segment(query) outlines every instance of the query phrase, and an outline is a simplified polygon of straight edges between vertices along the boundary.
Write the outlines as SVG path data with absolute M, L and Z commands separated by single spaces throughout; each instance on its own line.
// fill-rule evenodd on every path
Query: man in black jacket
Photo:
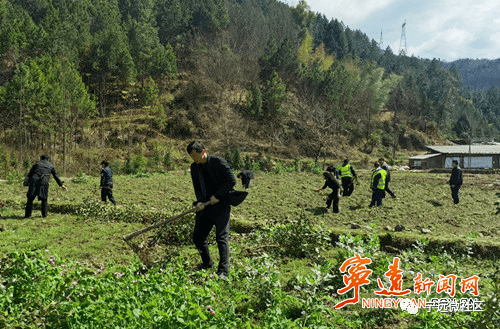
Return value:
M 249 170 L 244 170 L 238 174 L 237 177 L 237 178 L 241 179 L 243 187 L 248 190 L 250 186 L 250 183 L 251 179 L 254 179 L 254 175 L 253 171 Z
M 216 230 L 216 239 L 219 251 L 220 260 L 217 272 L 218 276 L 227 276 L 229 272 L 229 227 L 231 207 L 229 197 L 231 192 L 236 184 L 236 180 L 231 169 L 226 160 L 219 157 L 208 155 L 202 143 L 197 141 L 188 144 L 187 151 L 194 162 L 191 165 L 191 175 L 196 197 L 197 212 L 195 226 L 193 234 L 193 241 L 199 252 L 202 259 L 202 264 L 197 267 L 198 270 L 210 268 L 214 265 L 210 256 L 207 238 L 214 225 Z M 212 203 L 208 207 L 204 208 L 202 204 L 209 201 Z
M 391 176 L 390 172 L 389 165 L 386 163 L 384 158 L 379 158 L 379 163 L 381 167 L 381 168 L 385 170 L 387 174 L 385 183 L 386 181 L 385 191 L 390 194 L 393 199 L 397 198 L 397 197 L 393 191 L 389 188 L 389 184 L 391 180 Z
M 109 162 L 104 160 L 101 163 L 102 167 L 101 174 L 101 180 L 100 184 L 101 194 L 101 200 L 106 203 L 108 198 L 115 206 L 116 202 L 113 196 L 112 190 L 113 188 L 113 175 L 112 171 L 109 167 Z
M 449 182 L 451 188 L 452 196 L 454 203 L 455 204 L 459 204 L 459 191 L 463 182 L 462 173 L 457 160 L 453 160 L 452 163 L 452 173 Z
M 338 180 L 340 180 L 340 177 L 338 169 L 333 165 L 329 165 L 326 170 L 326 171 L 331 173 L 333 177 L 334 177 Z
M 27 195 L 27 202 L 25 210 L 25 218 L 30 218 L 32 214 L 33 202 L 36 197 L 41 201 L 41 212 L 43 218 L 47 217 L 47 213 L 48 203 L 47 204 L 50 177 L 52 174 L 58 185 L 64 190 L 68 190 L 58 176 L 53 164 L 49 162 L 49 157 L 47 154 L 43 154 L 38 162 L 33 165 L 27 177 L 29 184 Z

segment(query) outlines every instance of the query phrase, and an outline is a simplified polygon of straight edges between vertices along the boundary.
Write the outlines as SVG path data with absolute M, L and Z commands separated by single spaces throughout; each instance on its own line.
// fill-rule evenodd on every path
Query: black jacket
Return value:
M 456 166 L 458 167 L 452 169 L 452 173 L 449 182 L 450 185 L 461 186 L 463 182 L 462 172 L 460 168 L 460 167 Z
M 58 176 L 53 164 L 46 160 L 41 160 L 34 164 L 28 174 L 29 186 L 27 194 L 28 197 L 33 196 L 37 197 L 40 199 L 47 199 L 48 195 L 50 176 L 52 175 L 60 187 L 63 183 Z
M 338 179 L 340 179 L 339 171 L 337 169 L 334 165 L 329 165 L 326 170 L 328 172 L 332 173 L 332 175 Z
M 229 194 L 233 189 L 236 184 L 236 180 L 232 171 L 227 161 L 219 157 L 209 155 L 206 164 L 191 164 L 191 175 L 197 201 L 195 202 L 205 202 L 209 201 L 212 195 L 222 202 L 229 202 Z
M 323 185 L 322 189 L 326 189 L 328 187 L 332 189 L 333 191 L 333 193 L 337 193 L 337 192 L 340 188 L 340 184 L 337 182 L 339 181 L 327 179 L 325 182 L 324 187 Z
M 250 170 L 242 170 L 244 171 L 240 172 L 238 176 L 240 176 L 242 180 L 243 181 L 245 182 L 250 180 L 253 179 L 254 179 L 254 172 Z
M 103 187 L 108 187 L 113 188 L 113 175 L 112 170 L 108 167 L 106 167 L 101 170 L 101 179 L 100 186 Z

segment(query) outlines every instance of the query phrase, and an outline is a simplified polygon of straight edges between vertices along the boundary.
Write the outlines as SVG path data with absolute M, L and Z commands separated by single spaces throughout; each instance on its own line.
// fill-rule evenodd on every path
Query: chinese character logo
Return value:
M 335 309 L 341 308 L 348 304 L 355 304 L 359 302 L 359 291 L 361 286 L 371 283 L 368 278 L 371 274 L 372 270 L 367 269 L 366 265 L 371 264 L 371 259 L 367 258 L 361 258 L 359 254 L 355 254 L 355 256 L 346 260 L 340 267 L 340 272 L 345 273 L 347 269 L 348 274 L 344 274 L 343 279 L 345 286 L 344 288 L 338 290 L 337 292 L 342 295 L 351 290 L 354 290 L 354 297 L 350 299 L 347 299 L 335 305 Z

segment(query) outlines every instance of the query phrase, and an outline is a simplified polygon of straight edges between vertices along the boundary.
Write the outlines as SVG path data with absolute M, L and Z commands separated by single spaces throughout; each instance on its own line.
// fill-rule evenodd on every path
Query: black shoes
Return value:
M 213 264 L 209 265 L 200 264 L 198 265 L 194 268 L 194 271 L 198 271 L 210 269 L 214 268 L 214 265 Z
M 222 278 L 226 278 L 228 277 L 228 273 L 224 271 L 219 271 L 215 274 L 219 277 Z

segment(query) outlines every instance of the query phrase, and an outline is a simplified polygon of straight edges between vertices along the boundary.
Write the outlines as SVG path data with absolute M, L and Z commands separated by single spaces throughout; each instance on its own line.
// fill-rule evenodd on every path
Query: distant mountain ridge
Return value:
M 443 67 L 448 68 L 455 66 L 458 68 L 463 78 L 463 81 L 465 85 L 472 89 L 488 89 L 493 86 L 500 87 L 500 58 L 495 60 L 481 59 L 462 59 L 451 62 L 443 63 Z

